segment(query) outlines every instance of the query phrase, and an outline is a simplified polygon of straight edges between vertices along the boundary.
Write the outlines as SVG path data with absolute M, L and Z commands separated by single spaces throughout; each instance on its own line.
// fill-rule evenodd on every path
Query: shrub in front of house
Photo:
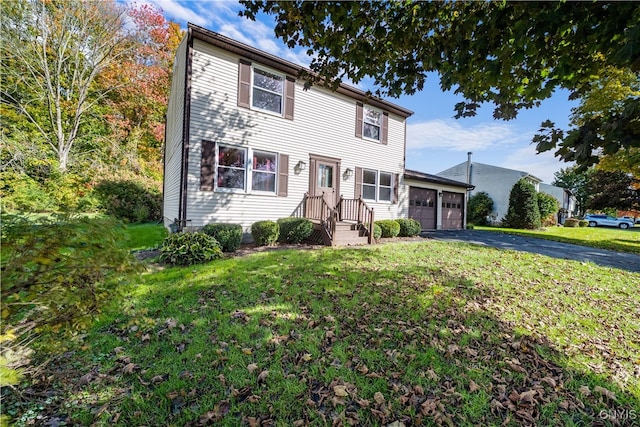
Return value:
M 587 220 L 579 220 L 578 224 L 580 228 L 581 227 L 587 227 L 589 225 L 589 221 Z
M 567 218 L 569 219 L 565 219 L 563 226 L 566 227 L 578 227 L 580 221 L 577 219 L 571 218 Z M 588 225 L 588 222 L 587 223 Z
M 382 231 L 381 236 L 383 238 L 390 238 L 397 237 L 400 231 L 400 224 L 395 220 L 379 220 L 374 223 L 379 225 Z
M 275 244 L 278 240 L 280 229 L 278 223 L 270 220 L 265 220 L 253 223 L 251 227 L 251 234 L 254 241 L 257 246 L 266 246 Z
M 300 218 L 289 217 L 285 218 L 280 218 L 277 222 L 279 226 L 279 241 L 287 243 L 299 243 L 309 238 L 313 231 L 313 224 L 308 218 Z
M 467 207 L 469 220 L 475 224 L 482 225 L 488 225 L 488 216 L 492 213 L 494 206 L 494 202 L 487 192 L 478 192 L 469 198 Z
M 242 240 L 242 226 L 238 224 L 222 223 L 212 223 L 204 226 L 201 231 L 217 240 L 220 245 L 223 252 L 235 252 L 240 247 Z
M 131 181 L 106 180 L 99 183 L 94 189 L 94 193 L 99 202 L 101 209 L 107 214 L 130 223 L 139 223 L 151 221 L 157 221 L 161 218 L 162 204 L 162 196 L 157 190 L 148 188 L 137 182 Z
M 421 227 L 420 223 L 416 220 L 411 218 L 408 219 L 402 218 L 394 220 L 399 224 L 400 228 L 399 235 L 401 237 L 410 237 L 417 236 L 421 231 Z
M 203 232 L 182 232 L 171 234 L 164 239 L 160 252 L 160 260 L 168 264 L 184 266 L 195 264 L 208 262 L 222 257 L 222 251 L 217 240 Z

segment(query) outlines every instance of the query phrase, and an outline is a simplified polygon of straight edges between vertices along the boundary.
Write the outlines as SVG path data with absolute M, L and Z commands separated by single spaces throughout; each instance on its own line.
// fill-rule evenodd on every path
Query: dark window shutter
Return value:
M 393 177 L 393 196 L 392 203 L 396 204 L 397 202 L 398 204 L 398 194 L 400 181 L 399 183 L 399 174 L 394 174 Z
M 285 83 L 285 102 L 284 115 L 285 119 L 293 120 L 294 116 L 294 106 L 295 84 L 295 79 L 287 76 Z
M 388 112 L 383 112 L 382 119 L 381 139 L 381 143 L 385 145 L 387 145 L 388 141 L 388 122 L 389 116 Z
M 203 140 L 201 144 L 201 156 L 200 179 L 200 191 L 214 191 L 215 162 L 215 142 Z
M 278 177 L 278 186 L 277 195 L 281 197 L 287 197 L 288 193 L 289 156 L 284 154 L 279 154 Z
M 355 183 L 354 194 L 354 198 L 360 198 L 362 195 L 362 178 L 363 172 L 362 168 L 358 167 L 355 167 Z
M 238 106 L 248 108 L 250 108 L 250 100 L 251 78 L 251 62 L 241 59 L 240 58 L 239 67 L 239 72 L 238 95 Z
M 363 104 L 361 103 L 356 103 L 356 115 L 355 132 L 355 136 L 361 138 L 362 138 L 363 122 Z

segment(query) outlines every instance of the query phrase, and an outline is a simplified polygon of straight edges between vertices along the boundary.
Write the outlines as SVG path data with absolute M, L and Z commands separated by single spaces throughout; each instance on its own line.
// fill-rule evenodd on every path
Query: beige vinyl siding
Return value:
M 247 232 L 253 222 L 265 219 L 275 219 L 292 215 L 298 207 L 309 187 L 309 154 L 341 158 L 340 185 L 341 192 L 347 199 L 354 196 L 354 177 L 344 180 L 341 175 L 348 168 L 363 167 L 401 175 L 403 171 L 404 153 L 404 118 L 389 114 L 389 136 L 387 145 L 356 138 L 354 134 L 356 101 L 348 97 L 316 87 L 304 92 L 302 82 L 295 82 L 295 119 L 291 120 L 237 106 L 238 68 L 239 56 L 195 40 L 194 45 L 190 134 L 190 148 L 188 182 L 187 218 L 195 228 L 210 222 L 228 222 L 241 223 Z M 222 143 L 289 155 L 288 197 L 252 194 L 224 193 L 199 190 L 201 143 L 203 139 Z M 399 217 L 405 190 L 400 186 L 400 202 L 396 204 L 386 203 L 371 203 L 377 219 Z M 297 175 L 293 169 L 300 160 L 306 163 L 306 169 Z
M 187 37 L 184 37 L 177 50 L 173 70 L 172 83 L 166 118 L 166 133 L 164 167 L 163 210 L 164 225 L 168 226 L 178 217 L 180 198 L 182 151 L 182 140 L 184 117 L 185 82 L 186 72 L 186 63 Z

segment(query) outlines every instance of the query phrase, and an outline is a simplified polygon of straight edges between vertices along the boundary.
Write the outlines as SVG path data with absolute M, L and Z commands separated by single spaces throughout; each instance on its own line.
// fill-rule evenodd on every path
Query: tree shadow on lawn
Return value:
M 269 252 L 194 268 L 172 269 L 145 278 L 150 291 L 130 302 L 116 322 L 97 327 L 95 347 L 108 348 L 111 362 L 91 367 L 103 376 L 101 381 L 90 386 L 78 381 L 76 390 L 91 388 L 97 395 L 115 387 L 126 391 L 110 403 L 97 399 L 92 416 L 90 404 L 84 407 L 84 416 L 94 421 L 124 425 L 168 423 L 176 425 L 328 425 L 386 425 L 396 420 L 408 425 L 630 425 L 639 414 L 640 400 L 605 376 L 574 368 L 571 358 L 557 350 L 546 338 L 519 334 L 522 325 L 502 321 L 484 307 L 491 295 L 490 287 L 447 272 L 446 268 L 425 262 L 400 265 L 384 247 L 334 250 Z

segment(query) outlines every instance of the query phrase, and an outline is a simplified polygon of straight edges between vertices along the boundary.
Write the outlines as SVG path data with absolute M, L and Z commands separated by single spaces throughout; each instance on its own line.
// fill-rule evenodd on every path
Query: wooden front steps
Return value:
M 323 239 L 323 243 L 328 246 L 343 246 L 364 245 L 368 244 L 368 239 L 363 230 L 359 229 L 357 223 L 345 221 L 338 221 L 335 226 L 335 234 L 332 239 L 324 233 L 324 229 L 320 222 L 321 221 L 313 220 L 314 230 L 317 230 Z

